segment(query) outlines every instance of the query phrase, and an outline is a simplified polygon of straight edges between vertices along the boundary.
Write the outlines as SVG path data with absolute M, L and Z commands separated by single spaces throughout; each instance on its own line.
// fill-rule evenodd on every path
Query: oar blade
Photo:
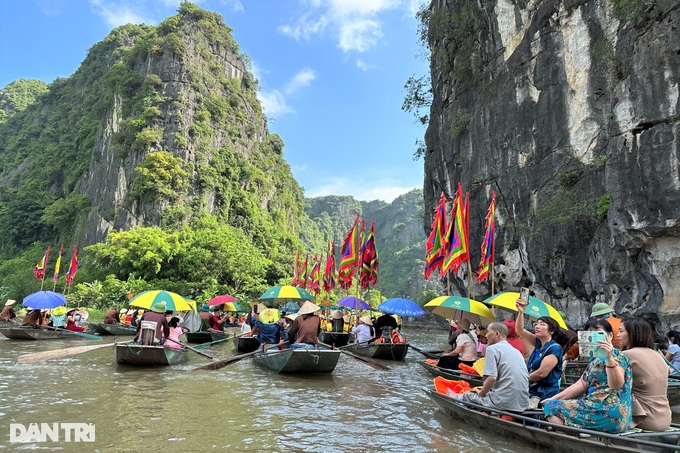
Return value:
M 18 356 L 17 359 L 18 363 L 23 364 L 28 364 L 43 361 L 62 358 L 65 357 L 75 355 L 102 348 L 112 346 L 112 344 L 106 344 L 102 345 L 94 345 L 73 347 L 28 354 Z
M 390 370 L 390 368 L 386 366 L 373 361 L 369 359 L 352 353 L 343 349 L 339 349 L 342 353 L 361 361 L 369 365 L 375 369 L 383 371 Z M 319 344 L 333 350 L 333 346 L 320 342 Z
M 203 366 L 199 367 L 193 369 L 193 371 L 204 370 L 217 370 L 227 366 L 228 365 L 239 361 L 246 357 L 243 356 L 238 356 L 228 359 L 224 360 L 207 364 Z M 248 354 L 251 355 L 253 354 Z

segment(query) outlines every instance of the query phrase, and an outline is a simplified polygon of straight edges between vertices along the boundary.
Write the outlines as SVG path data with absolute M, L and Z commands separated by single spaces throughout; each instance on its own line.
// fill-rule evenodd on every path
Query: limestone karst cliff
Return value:
M 424 193 L 427 213 L 431 211 L 442 190 L 451 197 L 459 180 L 471 194 L 470 235 L 474 261 L 478 259 L 485 215 L 492 190 L 498 193 L 496 259 L 497 290 L 510 290 L 529 283 L 536 295 L 568 313 L 569 322 L 582 324 L 596 300 L 609 302 L 619 313 L 640 315 L 657 323 L 660 330 L 680 323 L 680 182 L 678 158 L 680 151 L 679 85 L 680 79 L 680 3 L 670 0 L 433 0 L 424 17 L 431 56 L 432 102 L 426 140 Z M 489 294 L 489 285 L 477 285 L 475 292 L 479 298 Z

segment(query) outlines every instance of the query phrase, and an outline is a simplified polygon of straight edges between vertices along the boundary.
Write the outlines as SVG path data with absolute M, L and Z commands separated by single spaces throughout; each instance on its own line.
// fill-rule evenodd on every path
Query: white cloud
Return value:
M 60 16 L 63 5 L 63 0 L 38 0 L 37 4 L 43 14 L 48 16 L 55 17 Z
M 315 197 L 331 195 L 350 195 L 359 200 L 367 201 L 376 200 L 376 199 L 391 202 L 396 198 L 401 195 L 415 189 L 415 187 L 406 187 L 396 184 L 391 180 L 366 180 L 366 182 L 362 182 L 355 179 L 338 177 L 324 179 L 324 184 L 311 188 L 305 188 L 305 197 Z
M 358 69 L 365 71 L 367 71 L 373 67 L 367 64 L 367 63 L 360 59 L 357 59 L 356 61 L 356 65 Z
M 308 86 L 316 77 L 315 73 L 312 69 L 308 68 L 304 68 L 295 74 L 292 78 L 286 85 L 284 92 L 289 95 L 295 92 L 301 88 Z
M 242 3 L 238 0 L 221 0 L 220 3 L 225 6 L 229 8 L 231 12 L 238 13 L 246 11 Z
M 130 23 L 137 24 L 145 23 L 150 24 L 154 22 L 147 18 L 143 17 L 142 13 L 137 10 L 141 7 L 135 6 L 134 7 L 124 3 L 107 2 L 103 0 L 89 0 L 96 13 L 103 17 L 109 26 L 114 27 Z
M 303 15 L 293 24 L 289 24 L 279 27 L 279 31 L 297 40 L 310 39 L 312 35 L 320 34 L 329 29 L 338 42 L 338 47 L 345 52 L 355 51 L 360 52 L 365 52 L 377 44 L 382 36 L 382 23 L 378 17 L 380 13 L 396 7 L 400 4 L 400 0 L 330 0 L 306 2 L 312 9 Z
M 282 93 L 277 90 L 274 90 L 269 92 L 264 92 L 260 91 L 258 94 L 258 98 L 265 112 L 269 116 L 275 116 L 294 112 L 287 104 L 285 98 Z

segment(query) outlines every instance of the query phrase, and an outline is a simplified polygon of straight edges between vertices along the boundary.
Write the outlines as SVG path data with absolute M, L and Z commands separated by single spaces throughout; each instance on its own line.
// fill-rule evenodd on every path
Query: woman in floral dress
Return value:
M 632 369 L 629 359 L 612 345 L 613 332 L 610 324 L 604 318 L 597 321 L 598 330 L 605 332 L 606 340 L 600 342 L 600 347 L 606 351 L 606 358 L 593 358 L 585 372 L 578 381 L 553 397 L 543 401 L 544 414 L 549 422 L 611 433 L 620 433 L 626 431 L 631 423 L 632 401 L 631 393 L 632 377 Z

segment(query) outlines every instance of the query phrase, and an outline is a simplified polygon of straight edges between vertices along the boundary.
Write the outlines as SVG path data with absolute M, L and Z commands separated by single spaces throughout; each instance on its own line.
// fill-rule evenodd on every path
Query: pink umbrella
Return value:
M 213 306 L 225 304 L 231 302 L 235 302 L 236 298 L 230 295 L 220 295 L 213 298 L 207 303 L 209 306 Z

